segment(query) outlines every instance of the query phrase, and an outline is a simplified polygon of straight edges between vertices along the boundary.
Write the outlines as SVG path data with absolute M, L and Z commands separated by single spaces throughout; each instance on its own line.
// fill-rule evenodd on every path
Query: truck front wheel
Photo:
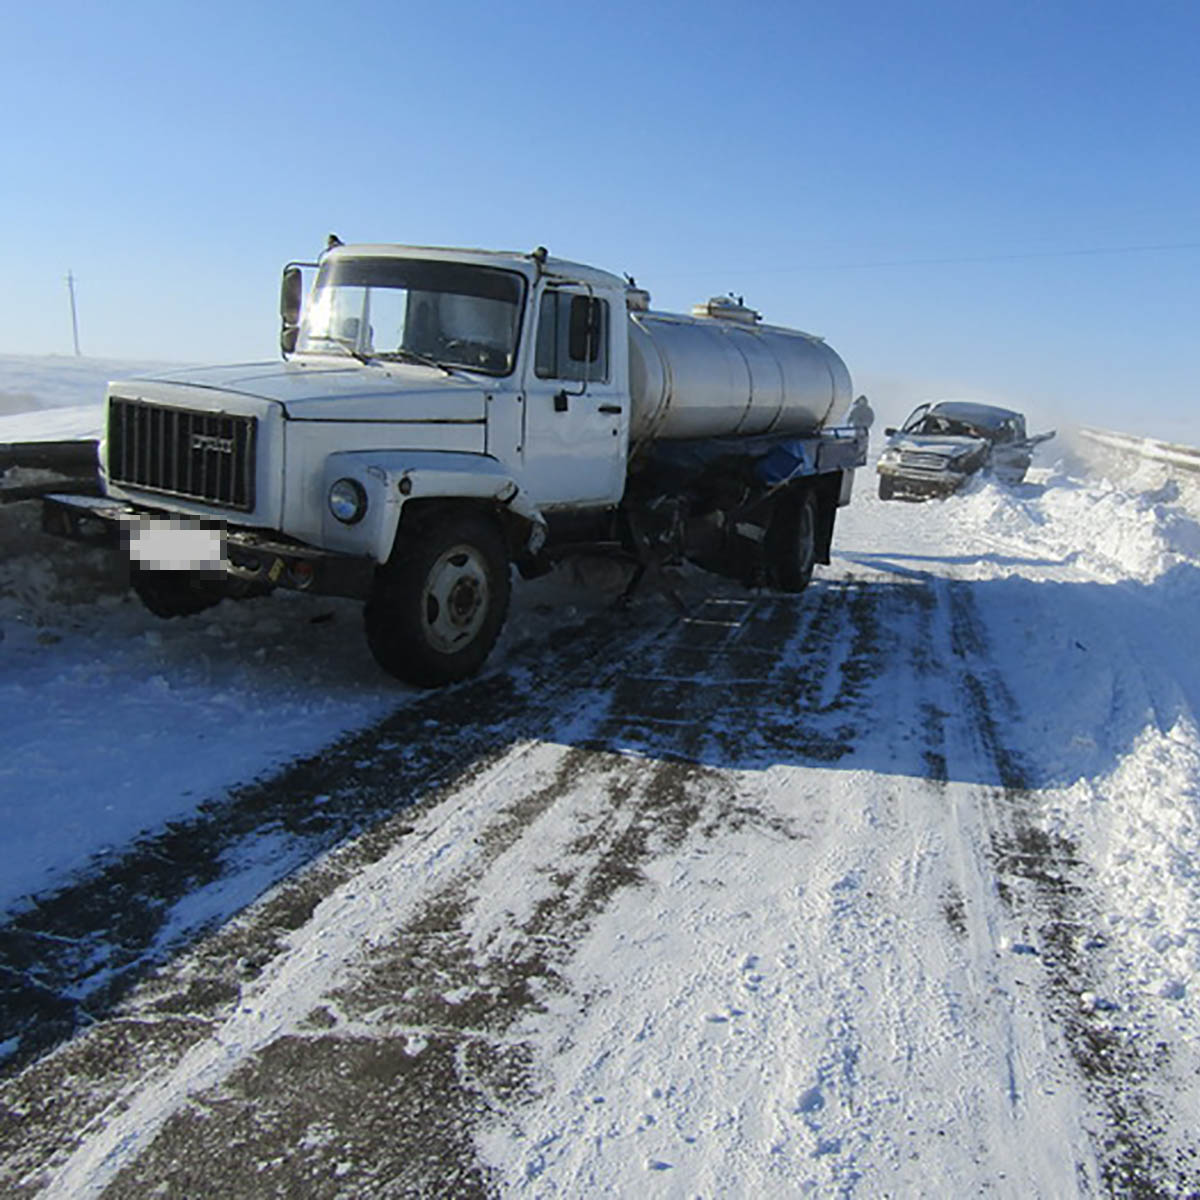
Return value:
M 768 548 L 774 575 L 781 590 L 792 593 L 802 592 L 808 585 L 813 573 L 816 557 L 816 503 L 812 490 L 805 489 L 780 504 L 770 529 Z
M 419 531 L 403 536 L 388 563 L 378 568 L 373 588 L 363 612 L 368 646 L 381 668 L 401 681 L 425 687 L 434 687 L 466 678 L 479 670 L 497 639 L 508 610 L 511 588 L 508 557 L 499 530 L 483 516 L 443 516 Z

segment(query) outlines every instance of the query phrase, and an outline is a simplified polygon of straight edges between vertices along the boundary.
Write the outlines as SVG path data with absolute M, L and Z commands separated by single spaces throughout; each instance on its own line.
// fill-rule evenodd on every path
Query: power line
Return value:
M 1070 257 L 1130 254 L 1200 249 L 1200 242 L 1176 242 L 1169 243 L 1121 246 L 1109 246 L 966 256 L 954 256 L 931 258 L 887 259 L 852 262 L 818 263 L 799 264 L 766 268 L 751 268 L 750 274 L 764 275 L 827 270 L 858 270 L 931 265 L 960 265 Z M 700 276 L 701 272 L 672 273 L 663 273 L 659 278 Z M 715 274 L 711 269 L 702 273 L 707 276 Z M 744 271 L 744 266 L 737 269 Z
M 1046 258 L 1125 254 L 1200 249 L 1200 241 L 1141 245 L 1080 248 L 1049 251 L 1037 251 L 971 256 L 917 259 L 881 260 L 872 262 L 831 264 L 825 267 L 798 267 L 793 269 L 862 269 L 882 267 L 920 265 L 949 265 L 1026 260 Z

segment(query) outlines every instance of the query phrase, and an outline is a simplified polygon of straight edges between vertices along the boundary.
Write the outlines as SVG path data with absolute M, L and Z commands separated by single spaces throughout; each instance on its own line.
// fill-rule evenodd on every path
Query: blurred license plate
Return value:
M 222 532 L 218 529 L 201 527 L 169 519 L 139 522 L 129 528 L 128 539 L 130 560 L 147 569 L 184 571 L 188 570 L 220 571 L 224 569 L 224 549 Z

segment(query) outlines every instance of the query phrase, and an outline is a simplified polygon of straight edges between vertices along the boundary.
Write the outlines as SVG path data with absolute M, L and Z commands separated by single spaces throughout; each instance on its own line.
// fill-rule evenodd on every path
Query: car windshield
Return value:
M 329 258 L 321 267 L 297 337 L 297 352 L 346 354 L 365 359 L 424 362 L 499 375 L 509 374 L 514 368 L 525 282 L 518 273 L 468 264 L 411 258 Z
M 978 426 L 966 421 L 935 413 L 928 413 L 913 432 L 932 435 L 965 436 L 989 439 L 995 438 L 996 430 Z

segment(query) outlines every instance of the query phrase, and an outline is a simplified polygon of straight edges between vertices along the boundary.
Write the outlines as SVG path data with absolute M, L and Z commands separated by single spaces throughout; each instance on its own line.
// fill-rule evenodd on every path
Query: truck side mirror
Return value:
M 280 306 L 281 327 L 280 338 L 281 350 L 285 356 L 294 352 L 297 340 L 303 296 L 302 268 L 296 264 L 289 264 L 284 270 L 281 283 Z

